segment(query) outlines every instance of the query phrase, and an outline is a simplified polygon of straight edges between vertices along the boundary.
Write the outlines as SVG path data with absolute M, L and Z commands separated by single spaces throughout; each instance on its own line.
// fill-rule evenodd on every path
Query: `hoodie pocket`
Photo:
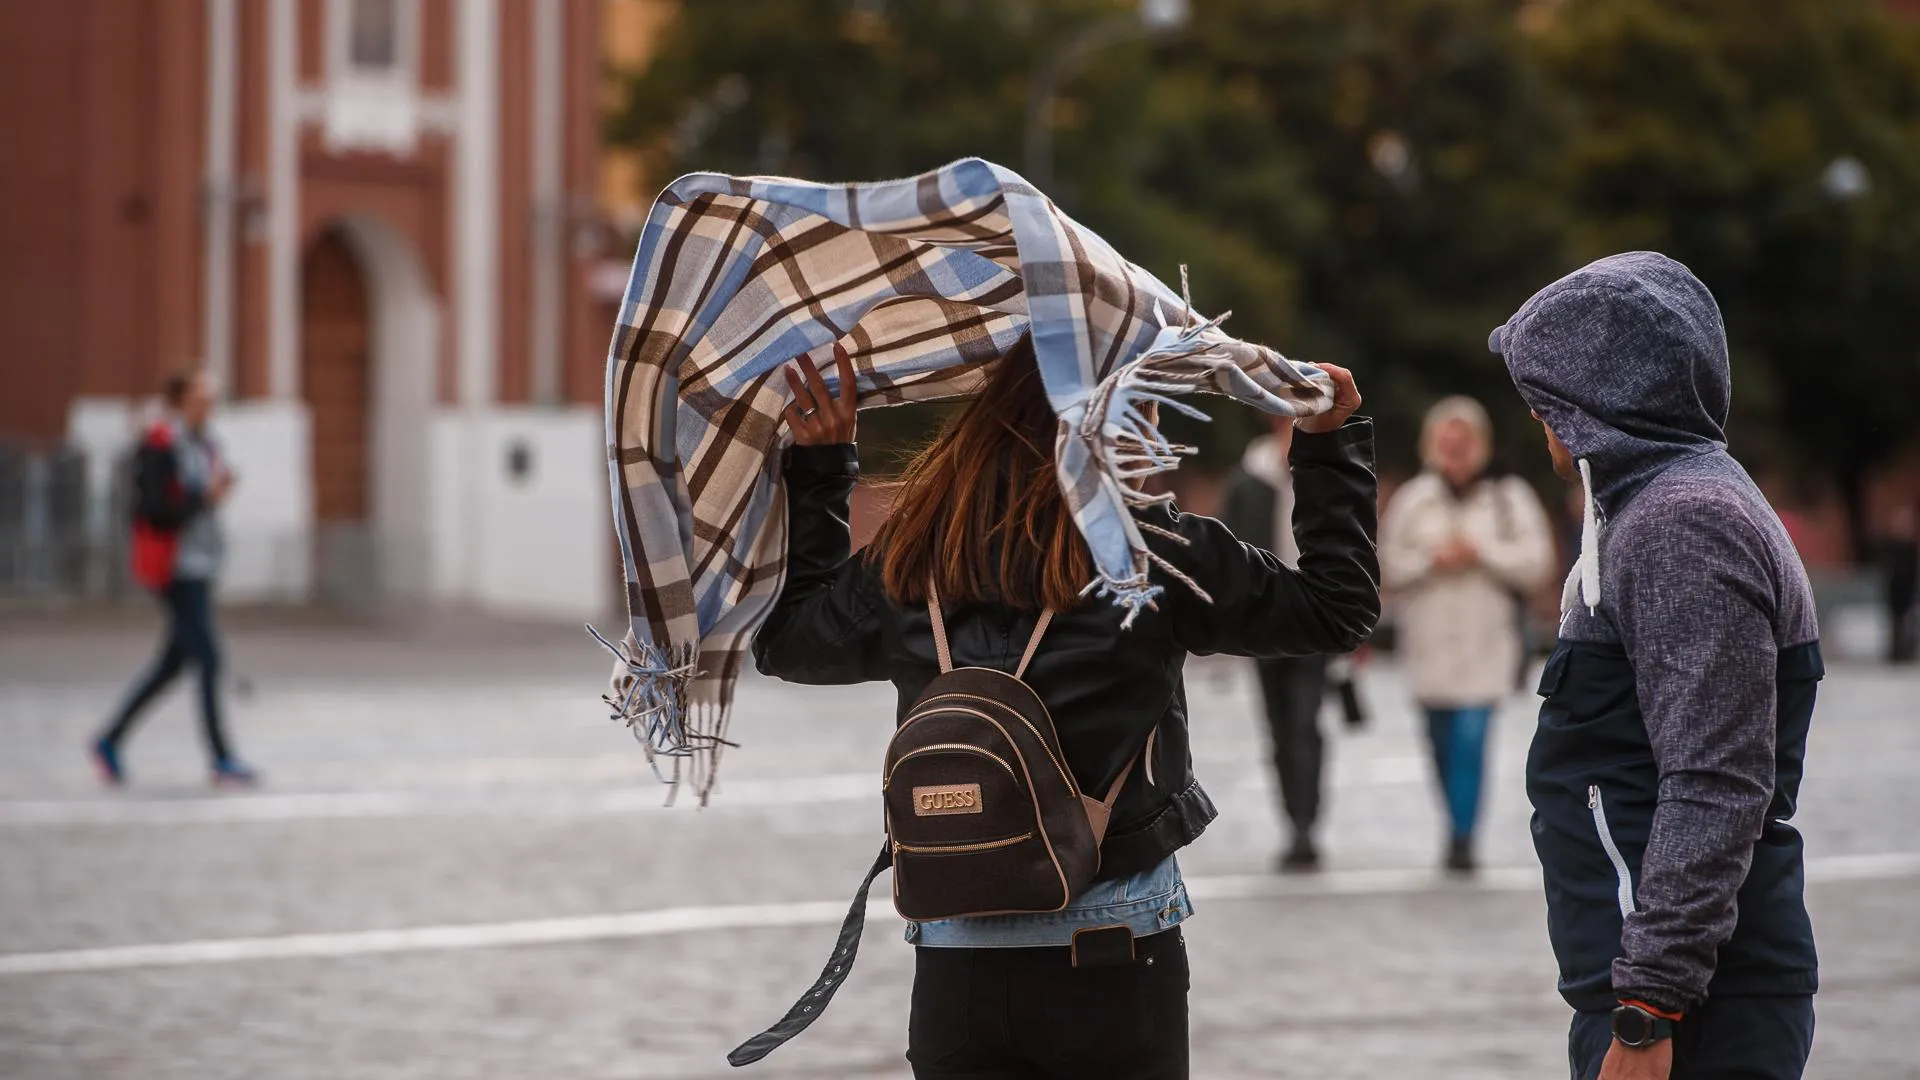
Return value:
M 1588 802 L 1599 841 L 1613 867 L 1616 877 L 1616 893 L 1618 905 L 1623 919 L 1635 912 L 1636 906 L 1631 875 L 1625 860 L 1613 837 L 1605 811 L 1605 804 L 1599 784 L 1590 784 L 1588 788 Z

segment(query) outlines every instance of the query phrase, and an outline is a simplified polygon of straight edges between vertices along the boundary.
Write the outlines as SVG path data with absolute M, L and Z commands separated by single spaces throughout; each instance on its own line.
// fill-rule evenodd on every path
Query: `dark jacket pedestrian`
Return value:
M 1920 508 L 1911 503 L 1896 508 L 1891 517 L 1890 527 L 1879 545 L 1889 627 L 1889 663 L 1912 663 L 1920 652 L 1920 618 L 1916 618 L 1916 603 L 1920 601 Z
M 1559 640 L 1538 688 L 1545 699 L 1526 771 L 1562 995 L 1576 1011 L 1570 1046 L 1577 1078 L 1614 1077 L 1704 1077 L 1797 1078 L 1811 1046 L 1816 947 L 1803 896 L 1803 844 L 1792 825 L 1822 662 L 1812 594 L 1803 567 L 1777 515 L 1725 445 L 1731 391 L 1725 334 L 1714 297 L 1684 266 L 1654 253 L 1633 253 L 1600 260 L 1545 288 L 1492 336 L 1522 395 L 1545 425 L 1559 472 L 1587 476 L 1589 500 L 1580 559 L 1566 586 Z
M 1291 830 L 1288 844 L 1278 860 L 1283 872 L 1317 870 L 1321 861 L 1315 833 L 1322 804 L 1325 742 L 1319 719 L 1327 685 L 1328 657 L 1317 655 L 1265 657 L 1254 661 L 1262 696 L 1272 762 L 1283 814 Z M 1293 436 L 1291 423 L 1281 419 L 1271 434 L 1253 439 L 1227 480 L 1222 520 L 1236 538 L 1276 554 L 1284 565 L 1297 566 L 1300 551 L 1293 532 L 1295 493 L 1288 462 Z
M 214 783 L 252 783 L 254 774 L 234 757 L 225 735 L 219 700 L 220 651 L 214 621 L 212 592 L 224 559 L 225 543 L 216 512 L 235 480 L 206 424 L 212 409 L 212 391 L 205 374 L 171 376 L 163 392 L 169 413 L 146 430 L 134 454 L 130 557 L 134 579 L 160 598 L 168 617 L 167 637 L 150 670 L 134 684 L 112 721 L 91 747 L 93 762 L 104 783 L 117 786 L 124 781 L 120 744 L 155 698 L 190 665 L 198 669 L 202 727 Z
M 785 585 L 752 650 L 761 672 L 810 684 L 893 682 L 903 716 L 942 667 L 927 602 L 929 578 L 937 585 L 953 665 L 1015 670 L 1030 639 L 1036 641 L 1024 678 L 1047 707 L 1079 791 L 1102 792 L 1124 774 L 1093 882 L 1063 910 L 1046 914 L 964 917 L 908 924 L 917 952 L 907 1053 L 916 1077 L 1062 1077 L 1171 1078 L 1187 1076 L 1187 961 L 1178 925 L 1192 912 L 1174 855 L 1202 832 L 1216 811 L 1193 774 L 1182 672 L 1188 654 L 1280 655 L 1352 650 L 1370 634 L 1378 613 L 1371 422 L 1348 418 L 1359 397 L 1341 371 L 1335 412 L 1303 423 L 1292 452 L 1298 509 L 1299 569 L 1239 541 L 1219 522 L 1159 504 L 1138 514 L 1154 550 L 1212 600 L 1175 581 L 1125 630 L 1115 605 L 1081 595 L 1093 568 L 1056 479 L 1053 449 L 1057 425 L 1026 341 L 995 365 L 990 381 L 909 466 L 880 535 L 860 553 L 850 550 L 849 498 L 858 474 L 852 400 L 834 401 L 815 375 L 787 415 L 796 437 L 785 464 L 789 528 Z M 1075 966 L 1075 932 L 1124 926 L 1132 945 L 1100 963 Z M 1056 613 L 1038 640 L 1031 636 L 1043 609 Z

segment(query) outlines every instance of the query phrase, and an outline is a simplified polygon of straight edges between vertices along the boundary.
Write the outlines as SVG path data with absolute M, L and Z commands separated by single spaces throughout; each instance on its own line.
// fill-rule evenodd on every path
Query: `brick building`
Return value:
M 639 62 L 668 5 L 657 0 L 67 0 L 0 4 L 0 106 L 9 118 L 8 166 L 0 178 L 0 320 L 11 329 L 1 357 L 0 439 L 81 444 L 102 464 L 126 441 L 164 372 L 204 363 L 228 397 L 219 426 L 242 479 L 226 512 L 233 548 L 229 594 L 297 598 L 337 588 L 573 613 L 612 603 L 599 397 L 613 304 L 630 252 L 607 224 L 646 198 L 599 149 L 598 130 L 610 61 Z M 627 179 L 607 198 L 608 175 Z

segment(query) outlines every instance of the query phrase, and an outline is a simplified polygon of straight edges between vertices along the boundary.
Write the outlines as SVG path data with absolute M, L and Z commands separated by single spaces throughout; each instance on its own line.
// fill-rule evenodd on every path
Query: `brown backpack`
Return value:
M 893 867 L 895 907 L 903 917 L 916 922 L 988 914 L 1041 913 L 1061 910 L 1092 881 L 1099 868 L 1099 850 L 1115 801 L 1139 760 L 1152 754 L 1153 736 L 1099 800 L 1083 794 L 1067 765 L 1057 731 L 1042 700 L 1022 679 L 1053 616 L 1043 611 L 1014 673 L 979 667 L 954 668 L 937 590 L 930 580 L 928 606 L 941 670 L 909 709 L 888 746 L 883 782 L 888 842 L 858 890 L 830 958 L 818 979 L 775 1026 L 743 1043 L 728 1056 L 735 1067 L 756 1062 L 810 1025 L 824 1010 L 853 967 L 864 924 L 867 892 L 880 872 Z
M 883 787 L 892 857 L 895 907 L 907 920 L 926 921 L 965 916 L 1059 911 L 1094 879 L 1112 806 L 1135 765 L 1131 760 L 1101 799 L 1083 794 L 1065 760 L 1057 730 L 1042 700 L 1022 679 L 1054 613 L 1042 612 L 1015 672 L 952 665 L 938 593 L 930 581 L 928 606 L 941 670 L 908 711 L 888 746 Z

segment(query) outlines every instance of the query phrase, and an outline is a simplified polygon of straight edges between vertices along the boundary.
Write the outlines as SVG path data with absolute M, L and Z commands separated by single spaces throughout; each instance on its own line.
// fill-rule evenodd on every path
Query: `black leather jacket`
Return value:
M 1182 669 L 1188 654 L 1264 656 L 1349 652 L 1369 638 L 1379 615 L 1372 421 L 1357 417 L 1332 434 L 1295 436 L 1291 456 L 1297 501 L 1293 524 L 1301 553 L 1298 571 L 1284 567 L 1272 553 L 1239 542 L 1219 521 L 1162 507 L 1140 512 L 1139 518 L 1184 537 L 1185 544 L 1148 533 L 1151 547 L 1198 583 L 1211 597 L 1211 604 L 1171 579 L 1156 603 L 1122 631 L 1122 612 L 1107 600 L 1091 599 L 1054 619 L 1026 675 L 1057 724 L 1069 764 L 1084 791 L 1103 791 L 1157 731 L 1151 762 L 1134 772 L 1119 798 L 1102 851 L 1100 879 L 1121 878 L 1150 868 L 1197 837 L 1217 812 L 1192 773 Z M 840 684 L 885 680 L 896 685 L 902 715 L 939 670 L 929 618 L 923 606 L 901 608 L 884 595 L 876 562 L 851 552 L 848 500 L 858 474 L 857 453 L 850 445 L 793 448 L 785 464 L 789 519 L 787 582 L 752 647 L 759 671 L 801 684 Z M 946 619 L 955 664 L 1014 669 L 1036 616 L 990 602 L 949 606 Z

